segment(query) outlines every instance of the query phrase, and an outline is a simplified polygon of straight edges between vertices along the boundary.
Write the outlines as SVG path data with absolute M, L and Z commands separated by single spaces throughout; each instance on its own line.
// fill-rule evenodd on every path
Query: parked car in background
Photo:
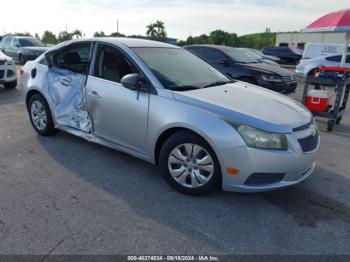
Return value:
M 307 43 L 305 46 L 304 52 L 302 58 L 303 59 L 310 59 L 323 56 L 330 56 L 332 55 L 343 54 L 344 44 L 340 44 L 320 43 Z M 350 47 L 348 47 L 348 52 L 350 52 Z
M 17 85 L 17 81 L 16 66 L 12 58 L 9 57 L 4 54 L 0 51 L 0 84 L 4 85 L 7 88 L 15 88 Z
M 265 48 L 261 51 L 266 55 L 269 55 L 274 56 L 280 58 L 280 63 L 290 64 L 294 65 L 298 64 L 300 60 L 302 57 L 300 50 L 294 50 L 290 48 L 286 47 L 274 47 L 272 48 Z
M 218 69 L 232 79 L 235 79 L 264 87 L 277 92 L 291 92 L 295 90 L 297 86 L 296 77 L 288 70 L 276 66 L 262 63 L 241 50 L 242 49 L 223 46 L 209 45 L 195 45 L 191 46 L 186 46 L 185 49 L 200 57 Z
M 296 72 L 297 76 L 304 78 L 315 75 L 319 70 L 320 65 L 321 66 L 339 66 L 341 62 L 342 56 L 343 55 L 334 55 L 330 56 L 324 56 L 318 57 L 311 59 L 305 59 L 301 60 L 299 64 L 296 67 Z M 350 52 L 347 56 L 345 65 L 346 67 L 350 67 Z
M 53 135 L 58 128 L 90 141 L 120 150 L 160 166 L 161 172 L 168 183 L 178 191 L 189 194 L 206 194 L 218 188 L 228 191 L 253 192 L 265 191 L 292 186 L 302 182 L 314 172 L 316 164 L 316 156 L 319 146 L 319 132 L 312 115 L 307 109 L 297 102 L 278 94 L 253 85 L 231 80 L 215 68 L 198 57 L 183 49 L 169 44 L 138 39 L 118 38 L 96 38 L 65 42 L 34 61 L 26 63 L 21 81 L 26 93 L 26 103 L 32 125 L 38 134 L 45 136 Z
M 246 52 L 246 54 L 252 57 L 262 63 L 264 63 L 276 66 L 281 66 L 278 63 L 272 60 L 265 58 L 267 57 L 262 56 L 248 48 L 239 48 L 242 52 Z
M 260 56 L 266 59 L 276 62 L 278 64 L 280 63 L 281 59 L 277 57 L 264 54 L 261 50 L 253 49 L 254 48 L 250 48 L 248 49 Z
M 14 36 L 4 36 L 0 44 L 0 50 L 5 54 L 20 62 L 22 65 L 27 62 L 25 61 L 34 60 L 43 53 L 49 49 L 39 40 L 35 38 L 30 37 Z

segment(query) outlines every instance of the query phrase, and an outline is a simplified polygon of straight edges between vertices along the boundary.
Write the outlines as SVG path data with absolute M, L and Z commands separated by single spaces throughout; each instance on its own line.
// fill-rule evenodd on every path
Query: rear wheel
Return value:
M 55 134 L 57 130 L 54 127 L 54 125 L 50 109 L 44 97 L 38 94 L 34 94 L 30 99 L 28 105 L 28 109 L 30 117 L 31 122 L 33 127 L 36 131 L 39 134 L 43 136 L 50 136 Z
M 175 134 L 168 139 L 163 146 L 160 153 L 160 159 L 159 164 L 162 173 L 169 185 L 180 192 L 191 195 L 203 195 L 211 192 L 218 188 L 221 180 L 221 172 L 219 163 L 214 152 L 206 141 L 194 133 L 187 131 L 182 131 Z

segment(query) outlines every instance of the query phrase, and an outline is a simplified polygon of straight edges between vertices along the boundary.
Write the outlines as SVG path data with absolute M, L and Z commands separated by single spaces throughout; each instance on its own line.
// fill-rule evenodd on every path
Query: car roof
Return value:
M 83 42 L 86 41 L 93 41 L 112 44 L 122 44 L 130 48 L 143 47 L 164 48 L 181 48 L 174 45 L 169 44 L 161 42 L 143 39 L 132 38 L 122 37 L 100 37 L 96 38 L 83 38 L 75 40 L 70 40 L 69 43 L 73 43 L 81 41 Z
M 189 45 L 184 47 L 184 48 L 199 47 L 205 47 L 212 48 L 216 49 L 223 50 L 223 51 L 229 49 L 239 49 L 239 48 L 227 46 L 219 45 L 202 44 L 201 44 L 199 45 Z

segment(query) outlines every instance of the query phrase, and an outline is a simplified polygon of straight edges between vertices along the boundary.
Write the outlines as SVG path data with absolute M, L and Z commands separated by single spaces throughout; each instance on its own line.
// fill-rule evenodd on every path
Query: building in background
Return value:
M 294 32 L 290 33 L 277 33 L 276 40 L 276 46 L 304 49 L 305 44 L 309 42 L 316 43 L 333 43 L 344 44 L 344 40 L 345 38 L 346 32 L 311 32 L 313 33 L 307 32 L 308 33 L 302 32 Z
M 293 48 L 304 49 L 305 43 L 313 43 L 336 44 L 341 44 L 344 46 L 345 43 L 347 32 L 350 32 L 350 9 L 342 10 L 331 12 L 319 18 L 307 26 L 299 32 L 278 33 L 276 37 L 276 46 L 282 46 Z

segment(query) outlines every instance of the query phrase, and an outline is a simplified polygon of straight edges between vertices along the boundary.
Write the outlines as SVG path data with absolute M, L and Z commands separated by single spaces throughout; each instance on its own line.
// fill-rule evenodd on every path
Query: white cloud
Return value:
M 195 0 L 164 1 L 146 0 L 101 0 L 67 0 L 63 1 L 55 0 L 48 1 L 44 0 L 20 1 L 3 1 L 1 9 L 1 24 L 0 31 L 13 32 L 20 32 L 25 31 L 42 34 L 44 30 L 50 30 L 56 33 L 65 29 L 66 24 L 69 31 L 77 28 L 85 32 L 86 36 L 90 36 L 96 31 L 103 31 L 110 33 L 117 30 L 117 20 L 119 20 L 120 31 L 126 34 L 144 34 L 146 25 L 158 19 L 165 21 L 169 36 L 185 39 L 190 34 L 195 35 L 209 32 L 216 29 L 220 29 L 241 34 L 251 33 L 264 31 L 266 27 L 270 27 L 274 31 L 292 31 L 301 29 L 325 13 L 339 9 L 350 8 L 349 0 L 333 0 L 330 5 L 330 1 L 308 0 L 270 0 L 264 1 L 260 0 L 225 0 L 219 1 L 209 0 L 205 1 Z

